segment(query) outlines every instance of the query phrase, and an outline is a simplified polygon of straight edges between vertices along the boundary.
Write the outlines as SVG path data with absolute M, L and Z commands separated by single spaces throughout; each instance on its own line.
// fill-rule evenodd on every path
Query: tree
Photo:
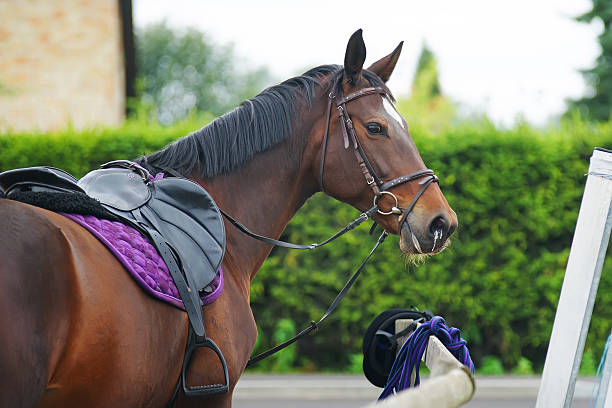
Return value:
M 431 99 L 441 95 L 441 90 L 439 80 L 439 76 L 436 59 L 433 53 L 425 43 L 423 46 L 417 64 L 416 71 L 412 86 L 413 92 L 417 91 Z
M 412 85 L 412 91 L 409 99 L 399 98 L 397 106 L 400 112 L 411 126 L 421 127 L 434 133 L 438 132 L 451 123 L 455 117 L 456 109 L 454 103 L 449 99 L 443 95 L 439 80 L 439 75 L 436 58 L 432 51 L 424 44 L 419 57 L 415 74 Z
M 137 83 L 141 102 L 155 107 L 158 119 L 165 124 L 169 124 L 185 116 L 194 109 L 218 115 L 225 113 L 243 100 L 253 96 L 270 82 L 270 75 L 265 68 L 250 70 L 244 69 L 236 57 L 231 46 L 220 46 L 215 44 L 204 34 L 194 29 L 178 30 L 171 29 L 163 22 L 147 26 L 136 31 L 136 52 L 138 76 Z
M 612 4 L 609 0 L 593 0 L 593 6 L 592 10 L 578 17 L 576 21 L 585 22 L 589 22 L 598 17 L 603 23 L 604 29 L 603 33 L 599 35 L 598 40 L 602 50 L 601 55 L 597 58 L 595 67 L 591 69 L 582 71 L 585 78 L 592 90 L 592 95 L 584 97 L 575 101 L 570 101 L 569 105 L 570 111 L 577 110 L 584 116 L 594 120 L 606 121 L 610 118 L 612 102 Z

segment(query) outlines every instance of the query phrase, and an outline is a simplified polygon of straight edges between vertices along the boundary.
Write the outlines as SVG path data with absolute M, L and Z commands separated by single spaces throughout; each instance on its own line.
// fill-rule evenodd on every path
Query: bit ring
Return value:
M 392 193 L 388 191 L 382 191 L 379 195 L 374 197 L 373 204 L 378 207 L 378 202 L 381 197 L 385 194 L 387 194 L 391 196 L 395 201 L 395 205 L 392 207 L 390 211 L 386 212 L 379 209 L 378 208 L 377 212 L 382 215 L 401 214 L 401 211 L 398 206 L 399 204 L 397 197 Z

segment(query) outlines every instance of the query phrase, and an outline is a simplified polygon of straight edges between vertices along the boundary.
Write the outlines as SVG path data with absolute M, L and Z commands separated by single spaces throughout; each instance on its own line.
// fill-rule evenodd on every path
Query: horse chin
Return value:
M 428 254 L 418 253 L 410 242 L 408 245 L 402 236 L 399 244 L 403 255 L 404 259 L 407 264 L 418 265 L 422 264 L 429 256 Z
M 440 243 L 434 248 L 424 248 L 420 240 L 409 229 L 404 227 L 401 232 L 400 237 L 399 246 L 408 263 L 419 264 L 426 260 L 429 256 L 437 254 L 441 252 L 449 246 L 451 240 L 446 240 Z

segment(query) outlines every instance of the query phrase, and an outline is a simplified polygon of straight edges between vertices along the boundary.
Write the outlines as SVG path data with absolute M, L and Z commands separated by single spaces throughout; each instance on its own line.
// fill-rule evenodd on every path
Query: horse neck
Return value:
M 249 228 L 252 232 L 274 238 L 279 238 L 289 221 L 308 198 L 318 190 L 317 180 L 312 176 L 311 161 L 308 145 L 302 155 L 302 160 L 291 161 L 289 150 L 292 143 L 300 137 L 309 137 L 310 129 L 301 129 L 270 150 L 256 155 L 242 167 L 233 171 L 202 182 L 205 187 L 212 195 L 220 208 Z M 225 264 L 240 274 L 247 290 L 250 283 L 272 249 L 271 245 L 259 241 L 247 236 L 225 221 L 227 242 L 225 258 Z M 301 120 L 302 123 L 314 123 L 316 119 L 312 121 Z

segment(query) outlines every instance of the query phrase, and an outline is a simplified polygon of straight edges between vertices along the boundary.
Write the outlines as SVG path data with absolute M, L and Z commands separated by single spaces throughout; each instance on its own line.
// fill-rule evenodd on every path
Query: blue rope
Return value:
M 591 408 L 595 407 L 599 398 L 599 394 L 601 386 L 601 370 L 605 361 L 607 353 L 610 343 L 612 335 L 612 330 L 607 339 L 597 370 L 595 383 L 594 383 L 590 399 L 589 407 Z M 597 389 L 595 397 L 593 400 L 593 395 L 595 392 Z
M 453 327 L 449 328 L 442 317 L 435 315 L 432 319 L 424 323 L 415 330 L 409 337 L 400 350 L 391 369 L 386 385 L 378 399 L 379 401 L 384 399 L 394 392 L 398 392 L 406 389 L 411 386 L 411 380 L 412 372 L 415 371 L 415 387 L 420 384 L 419 367 L 430 336 L 434 334 L 458 360 L 469 368 L 472 373 L 474 373 L 474 365 L 470 357 L 469 352 L 466 346 L 466 341 L 460 337 L 460 330 Z

